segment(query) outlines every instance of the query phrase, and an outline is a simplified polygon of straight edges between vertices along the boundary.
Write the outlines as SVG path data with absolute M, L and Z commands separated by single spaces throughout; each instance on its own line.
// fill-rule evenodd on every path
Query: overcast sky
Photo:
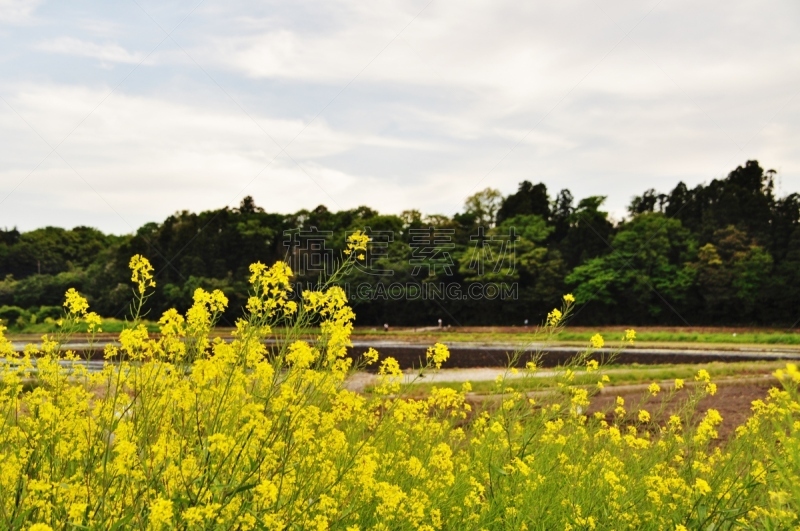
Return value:
M 800 1 L 580 1 L 542 2 L 449 0 L 276 2 L 127 0 L 117 2 L 0 0 L 0 227 L 89 226 L 123 234 L 177 211 L 236 206 L 246 194 L 267 210 L 286 213 L 323 204 L 334 211 L 364 204 L 390 214 L 414 207 L 428 214 L 460 212 L 465 197 L 488 186 L 512 194 L 521 180 L 546 183 L 551 194 L 568 187 L 576 197 L 607 195 L 607 208 L 619 218 L 633 195 L 652 187 L 668 192 L 680 179 L 691 185 L 721 177 L 750 158 L 778 171 L 782 194 L 800 190 Z

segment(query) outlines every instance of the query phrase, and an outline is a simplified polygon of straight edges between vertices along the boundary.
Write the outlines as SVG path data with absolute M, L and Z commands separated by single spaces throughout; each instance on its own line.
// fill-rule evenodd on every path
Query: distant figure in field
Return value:
M 438 321 L 438 328 L 442 329 L 443 322 L 441 318 L 439 318 Z
M 389 327 L 388 323 L 384 323 L 383 328 L 384 326 L 384 332 L 388 332 L 389 331 Z
M 529 321 L 530 320 L 526 319 L 524 321 L 524 325 L 527 329 L 529 322 Z

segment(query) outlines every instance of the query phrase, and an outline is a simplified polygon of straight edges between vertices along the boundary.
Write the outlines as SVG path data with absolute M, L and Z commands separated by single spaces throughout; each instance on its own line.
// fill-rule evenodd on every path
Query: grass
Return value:
M 641 342 L 664 343 L 700 343 L 723 344 L 763 344 L 800 345 L 800 333 L 792 332 L 775 331 L 730 333 L 726 332 L 654 331 L 643 330 L 637 333 L 637 340 Z M 567 330 L 559 335 L 559 339 L 565 341 L 582 341 L 587 342 L 593 333 L 589 332 Z M 613 339 L 614 332 L 609 332 L 609 337 Z
M 588 373 L 584 372 L 576 373 L 573 385 L 595 385 L 603 374 L 607 374 L 611 380 L 606 386 L 639 384 L 671 380 L 679 378 L 689 381 L 694 378 L 700 368 L 706 369 L 713 378 L 770 374 L 776 370 L 785 366 L 785 362 L 735 362 L 729 363 L 713 362 L 705 365 L 687 364 L 644 365 L 637 364 L 629 365 L 607 365 L 600 371 Z M 557 376 L 511 377 L 505 380 L 504 387 L 523 392 L 553 388 L 564 379 Z M 456 382 L 414 383 L 409 385 L 407 392 L 412 396 L 427 396 L 433 388 L 447 388 L 461 391 L 464 382 Z M 472 392 L 478 394 L 493 394 L 498 390 L 495 381 L 471 381 Z M 366 387 L 365 392 L 370 393 L 372 388 Z M 542 369 L 545 374 L 549 369 Z
M 746 329 L 706 328 L 702 329 L 658 328 L 642 328 L 637 330 L 636 343 L 653 345 L 660 344 L 745 345 L 800 345 L 800 332 L 771 329 Z M 376 339 L 430 343 L 436 341 L 447 343 L 467 342 L 486 343 L 523 344 L 530 341 L 535 329 L 521 329 L 488 327 L 483 328 L 469 327 L 463 330 L 429 330 L 417 332 L 412 329 L 403 329 L 386 332 L 379 332 L 364 328 L 354 330 L 354 337 L 361 339 Z M 590 337 L 596 333 L 601 333 L 610 345 L 614 344 L 616 339 L 625 333 L 621 327 L 594 327 L 582 329 L 568 329 L 560 333 L 556 338 L 559 343 L 587 344 Z

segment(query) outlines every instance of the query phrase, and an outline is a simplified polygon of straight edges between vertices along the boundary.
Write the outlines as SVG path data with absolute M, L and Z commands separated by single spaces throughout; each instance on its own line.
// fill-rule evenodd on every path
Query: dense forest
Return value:
M 568 189 L 551 195 L 544 184 L 521 183 L 517 192 L 506 197 L 490 188 L 467 198 L 463 211 L 452 216 L 423 214 L 414 210 L 387 216 L 365 206 L 333 213 L 323 206 L 286 215 L 265 212 L 248 196 L 239 207 L 196 213 L 181 211 L 158 223 L 146 223 L 134 235 L 114 236 L 83 226 L 71 230 L 49 227 L 22 233 L 14 229 L 0 231 L 0 318 L 12 325 L 59 316 L 62 297 L 68 287 L 77 287 L 101 315 L 123 317 L 131 295 L 127 264 L 136 252 L 151 258 L 159 287 L 149 302 L 153 317 L 171 306 L 185 311 L 196 287 L 223 289 L 232 303 L 223 321 L 232 324 L 247 298 L 248 264 L 287 259 L 297 272 L 298 291 L 318 281 L 324 269 L 340 258 L 348 232 L 364 229 L 374 238 L 366 254 L 343 280 L 349 287 L 368 287 L 350 292 L 360 326 L 387 323 L 395 325 L 450 324 L 522 324 L 526 318 L 537 323 L 565 292 L 573 292 L 579 305 L 574 321 L 583 324 L 636 324 L 707 325 L 740 324 L 794 326 L 800 315 L 800 195 L 774 196 L 775 171 L 765 171 L 757 161 L 749 161 L 725 177 L 691 189 L 681 182 L 667 194 L 651 189 L 632 199 L 627 219 L 613 224 L 603 209 L 604 197 L 594 196 L 577 200 Z M 418 287 L 445 285 L 447 296 L 420 297 Z M 509 288 L 504 297 L 487 285 Z M 483 296 L 462 297 L 467 292 Z

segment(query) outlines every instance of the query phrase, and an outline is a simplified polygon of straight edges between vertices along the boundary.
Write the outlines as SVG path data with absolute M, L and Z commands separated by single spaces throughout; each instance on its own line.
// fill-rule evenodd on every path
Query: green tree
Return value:
M 681 313 L 694 281 L 695 271 L 691 264 L 696 252 L 696 243 L 690 232 L 677 219 L 670 219 L 660 213 L 643 213 L 622 226 L 612 241 L 613 252 L 604 256 L 593 258 L 573 270 L 566 278 L 567 284 L 574 286 L 574 294 L 579 303 L 597 302 L 597 309 L 591 314 L 598 320 L 607 321 L 609 317 L 619 321 L 640 322 L 647 316 L 651 321 L 659 318 L 663 322 L 679 320 L 670 307 Z
M 739 320 L 751 316 L 762 298 L 763 291 L 771 274 L 773 263 L 772 257 L 764 248 L 756 244 L 742 231 L 731 225 L 714 233 L 713 241 L 704 245 L 699 249 L 696 267 L 698 288 L 707 306 L 707 312 L 711 318 L 718 317 L 727 320 Z
M 496 220 L 498 211 L 500 207 L 502 199 L 502 195 L 497 189 L 487 188 L 470 196 L 465 200 L 464 207 L 466 214 L 474 216 L 475 222 L 479 225 L 486 227 L 494 227 Z
M 497 214 L 497 224 L 518 215 L 535 215 L 539 216 L 545 220 L 549 220 L 551 213 L 550 208 L 550 201 L 545 184 L 541 183 L 534 185 L 528 181 L 524 181 L 520 184 L 517 192 L 506 197 L 502 202 Z
M 608 213 L 599 210 L 605 200 L 604 196 L 590 196 L 579 201 L 578 206 L 568 215 L 566 232 L 557 246 L 569 268 L 573 268 L 578 265 L 586 262 L 590 259 L 606 254 L 610 251 L 610 244 L 614 231 L 614 226 L 608 219 Z
M 504 221 L 487 232 L 483 238 L 476 237 L 473 241 L 473 245 L 465 247 L 460 254 L 458 261 L 460 265 L 459 270 L 467 282 L 498 282 L 517 281 L 521 278 L 530 278 L 536 275 L 548 251 L 546 246 L 542 244 L 553 230 L 540 215 L 517 215 Z

